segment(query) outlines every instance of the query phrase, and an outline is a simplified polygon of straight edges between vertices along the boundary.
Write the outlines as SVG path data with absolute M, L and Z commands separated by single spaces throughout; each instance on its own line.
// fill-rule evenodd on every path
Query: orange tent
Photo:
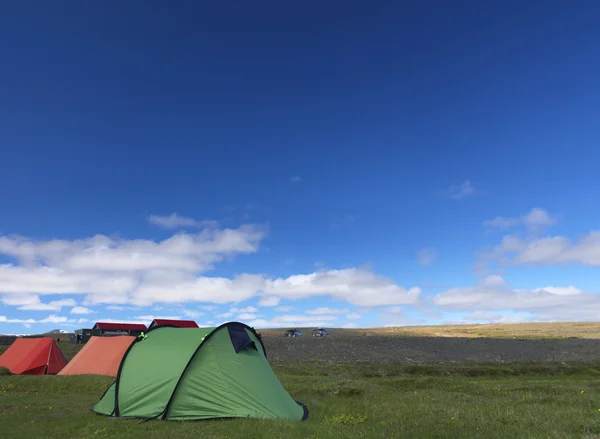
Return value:
M 0 367 L 8 368 L 12 374 L 28 374 L 33 375 L 56 374 L 68 363 L 53 338 L 45 337 L 43 338 L 17 338 L 13 343 L 0 358 Z
M 114 376 L 116 377 L 121 360 L 123 356 L 136 337 L 132 336 L 122 336 L 100 337 L 93 336 L 80 351 L 58 375 L 71 375 L 84 374 Z

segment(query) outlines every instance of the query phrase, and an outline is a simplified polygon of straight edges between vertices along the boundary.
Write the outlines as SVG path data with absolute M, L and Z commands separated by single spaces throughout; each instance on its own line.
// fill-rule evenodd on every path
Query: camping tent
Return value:
M 121 363 L 116 380 L 93 409 L 97 413 L 113 417 L 173 420 L 191 420 L 240 417 L 249 418 L 275 418 L 297 420 L 306 419 L 308 412 L 304 405 L 293 400 L 283 387 L 268 363 L 262 343 L 251 328 L 241 323 L 232 322 L 213 328 L 185 328 L 157 327 L 149 330 L 145 336 L 138 337 L 125 354 Z
M 12 374 L 28 374 L 33 375 L 56 374 L 68 363 L 53 338 L 45 337 L 43 338 L 17 338 L 13 344 L 8 348 L 0 358 L 0 367 L 8 368 Z
M 149 329 L 153 328 L 157 326 L 174 326 L 182 328 L 197 328 L 199 327 L 195 321 L 191 320 L 184 320 L 162 319 L 155 319 L 150 323 Z
M 73 375 L 82 374 L 97 375 L 116 376 L 120 363 L 125 352 L 135 339 L 133 336 L 114 336 L 112 337 L 92 337 L 79 353 L 60 371 L 59 375 Z

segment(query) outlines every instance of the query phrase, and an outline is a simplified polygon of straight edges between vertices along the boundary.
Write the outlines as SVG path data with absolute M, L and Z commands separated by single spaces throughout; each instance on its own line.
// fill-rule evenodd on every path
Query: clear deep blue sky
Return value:
M 247 223 L 269 226 L 257 252 L 225 259 L 204 275 L 230 277 L 243 273 L 285 277 L 327 269 L 365 268 L 402 286 L 423 288 L 421 309 L 437 309 L 426 301 L 448 288 L 472 286 L 479 278 L 472 266 L 480 249 L 498 244 L 508 231 L 488 231 L 483 223 L 498 216 L 518 218 L 538 206 L 555 219 L 553 228 L 538 235 L 576 239 L 598 228 L 600 181 L 600 4 L 594 1 L 404 2 L 286 2 L 20 1 L 3 4 L 0 17 L 0 236 L 20 235 L 39 243 L 54 238 L 70 242 L 101 234 L 125 239 L 163 240 L 178 232 L 149 225 L 148 216 L 178 214 L 189 218 L 217 220 L 221 229 Z M 590 293 L 597 284 L 597 265 L 582 259 L 556 269 L 549 263 L 512 267 L 501 274 L 517 289 L 573 285 Z M 48 311 L 25 311 L 5 303 L 0 313 L 11 318 L 42 318 Z M 360 324 L 395 323 L 382 317 L 385 309 L 350 309 L 371 317 Z M 296 313 L 331 302 L 326 294 L 295 303 Z M 423 266 L 415 255 L 423 248 L 434 248 L 435 261 Z M 448 195 L 467 180 L 474 191 L 456 199 Z M 2 260 L 13 268 L 28 265 L 6 250 Z M 42 297 L 42 302 L 73 297 L 80 306 L 84 295 Z M 258 316 L 268 322 L 278 313 L 258 307 Z M 102 308 L 86 303 L 95 312 L 89 319 L 109 316 Z M 508 316 L 520 310 L 508 308 L 493 311 Z M 23 287 L 18 294 L 48 293 Z M 0 293 L 15 294 L 16 289 L 0 287 Z M 69 316 L 69 307 L 52 314 Z M 114 318 L 129 318 L 137 314 L 126 312 Z M 23 325 L 6 324 L 14 332 Z

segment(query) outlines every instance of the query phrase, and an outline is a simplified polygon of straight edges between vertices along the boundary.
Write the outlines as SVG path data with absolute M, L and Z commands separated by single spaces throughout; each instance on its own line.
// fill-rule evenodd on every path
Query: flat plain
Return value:
M 131 421 L 108 419 L 88 412 L 113 380 L 109 377 L 85 376 L 0 376 L 0 437 L 5 438 L 273 438 L 291 439 L 358 438 L 600 438 L 600 325 L 584 323 L 548 324 L 442 326 L 344 330 L 332 329 L 328 338 L 312 338 L 307 327 L 304 337 L 283 338 L 283 330 L 261 330 L 269 360 L 290 395 L 308 405 L 310 416 L 307 422 L 290 422 L 246 419 L 191 422 Z M 69 359 L 80 347 L 61 340 L 60 347 Z

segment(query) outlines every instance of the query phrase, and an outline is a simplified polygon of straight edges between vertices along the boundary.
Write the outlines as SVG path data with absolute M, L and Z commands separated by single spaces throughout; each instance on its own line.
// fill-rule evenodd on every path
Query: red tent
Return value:
M 166 325 L 179 327 L 182 328 L 199 328 L 195 321 L 189 320 L 180 320 L 158 319 L 154 319 L 148 328 L 152 328 L 158 326 L 162 326 Z
M 94 325 L 93 329 L 110 330 L 115 330 L 128 331 L 132 330 L 137 331 L 146 331 L 147 329 L 144 324 L 120 323 L 112 323 L 98 322 Z
M 4 353 L 0 358 L 0 366 L 9 369 L 11 373 L 16 374 L 45 375 L 43 374 L 57 374 L 68 363 L 53 338 L 45 337 L 43 338 L 18 338 Z

